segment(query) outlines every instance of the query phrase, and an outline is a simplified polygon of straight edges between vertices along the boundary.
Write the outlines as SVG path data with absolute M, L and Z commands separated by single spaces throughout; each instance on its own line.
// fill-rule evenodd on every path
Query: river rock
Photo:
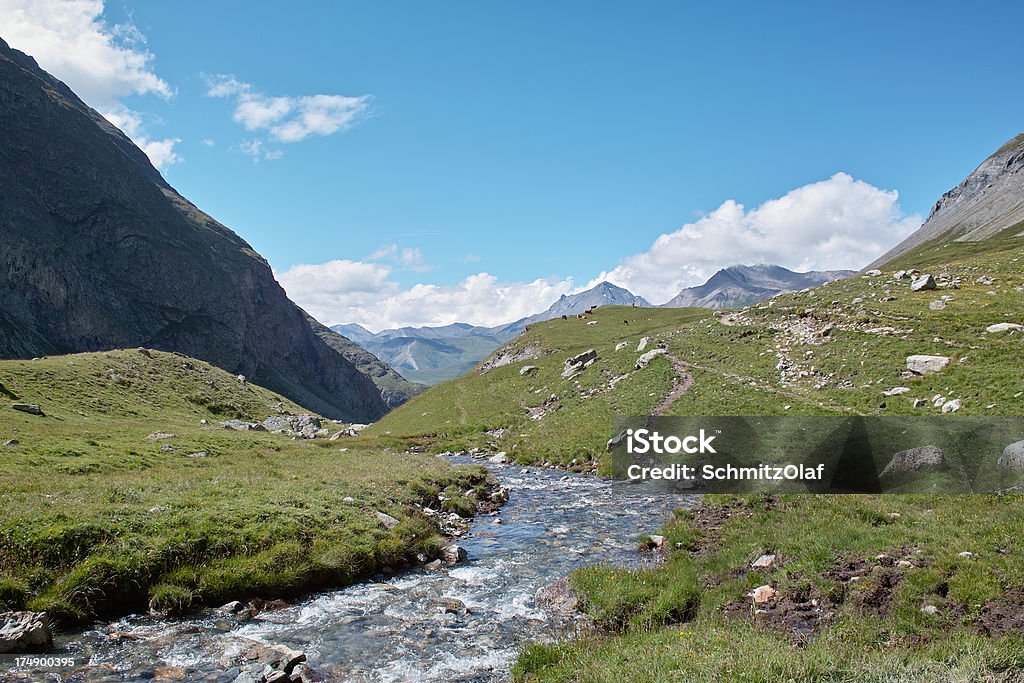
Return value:
M 1024 439 L 1010 444 L 1004 448 L 1002 455 L 997 461 L 997 465 L 1002 468 L 1016 470 L 1024 470 Z
M 909 371 L 920 375 L 939 372 L 946 368 L 951 361 L 948 357 L 918 354 L 906 357 L 906 366 Z
M 939 471 L 947 469 L 947 464 L 941 449 L 933 445 L 927 445 L 895 453 L 890 461 L 878 476 L 882 479 L 908 473 L 922 471 Z
M 568 359 L 564 363 L 564 367 L 562 375 L 563 378 L 568 378 L 593 364 L 597 358 L 597 353 L 595 349 L 590 349 Z
M 918 291 L 932 290 L 936 289 L 936 282 L 934 278 L 931 274 L 923 274 L 913 278 L 911 282 L 911 291 Z
M 14 410 L 34 415 L 42 416 L 44 414 L 40 406 L 37 404 L 15 403 L 11 406 Z
M 488 462 L 495 464 L 506 464 L 509 460 L 505 452 L 500 452 L 488 458 Z
M 666 350 L 661 348 L 655 348 L 645 353 L 639 357 L 635 364 L 635 369 L 640 370 L 646 368 L 655 357 L 666 354 Z
M 465 548 L 456 544 L 450 544 L 442 549 L 441 554 L 441 559 L 443 563 L 451 565 L 460 564 L 464 563 L 468 561 L 468 554 Z
M 986 332 L 991 333 L 995 333 L 1013 331 L 1024 331 L 1024 325 L 1012 323 L 1004 322 L 990 325 L 986 328 Z
M 296 665 L 306 661 L 306 654 L 279 644 L 269 644 L 254 642 L 250 648 L 241 654 L 242 659 L 259 661 L 275 670 L 290 674 Z
M 564 615 L 573 615 L 579 611 L 580 604 L 579 597 L 568 578 L 566 577 L 539 589 L 535 595 L 536 605 L 547 612 Z
M 20 611 L 0 612 L 0 653 L 17 653 L 44 652 L 52 646 L 53 641 L 46 614 L 40 612 Z

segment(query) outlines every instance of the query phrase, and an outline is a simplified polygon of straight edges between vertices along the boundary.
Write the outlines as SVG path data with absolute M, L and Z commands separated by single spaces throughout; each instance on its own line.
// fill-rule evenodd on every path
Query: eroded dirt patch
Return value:
M 978 619 L 974 627 L 977 632 L 983 635 L 998 637 L 1011 634 L 1024 635 L 1024 590 L 1018 589 L 1013 589 L 1005 592 L 1002 596 L 983 605 Z

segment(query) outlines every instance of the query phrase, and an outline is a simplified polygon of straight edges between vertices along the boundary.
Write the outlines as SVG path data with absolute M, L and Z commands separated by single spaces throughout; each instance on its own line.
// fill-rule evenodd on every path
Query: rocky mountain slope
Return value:
M 604 281 L 585 291 L 570 295 L 563 295 L 545 311 L 522 319 L 502 328 L 504 330 L 516 330 L 520 331 L 530 324 L 558 318 L 564 315 L 576 315 L 594 307 L 610 305 L 646 307 L 652 306 L 642 297 L 637 296 L 623 288 Z
M 666 308 L 703 307 L 719 309 L 739 307 L 759 302 L 783 292 L 796 291 L 852 275 L 853 271 L 840 270 L 834 271 L 813 271 L 798 273 L 777 265 L 759 264 L 754 266 L 736 265 L 720 270 L 702 285 L 681 290 L 675 297 L 661 306 Z
M 39 68 L 34 60 L 0 42 L 0 224 L 4 243 L 0 255 L 0 357 L 13 358 L 142 346 L 181 352 L 210 362 L 234 374 L 242 374 L 325 416 L 366 422 L 380 417 L 387 409 L 376 386 L 343 357 L 318 338 L 274 278 L 270 267 L 244 240 L 187 201 L 168 185 L 145 156 L 128 138 L 81 101 L 68 87 Z
M 958 185 L 944 194 L 935 204 L 928 218 L 921 228 L 867 267 L 873 269 L 927 247 L 957 242 L 966 243 L 987 241 L 997 237 L 1008 239 L 1024 237 L 1024 134 L 1020 134 L 1002 146 Z

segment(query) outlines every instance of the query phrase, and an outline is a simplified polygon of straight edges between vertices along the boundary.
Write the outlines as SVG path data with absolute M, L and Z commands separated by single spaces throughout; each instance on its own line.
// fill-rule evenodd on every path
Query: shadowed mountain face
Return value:
M 854 271 L 811 271 L 804 273 L 793 272 L 781 266 L 761 264 L 752 266 L 738 265 L 720 270 L 703 285 L 684 289 L 675 297 L 661 306 L 667 308 L 703 307 L 720 309 L 742 307 L 765 300 L 783 292 L 796 291 L 853 275 Z
M 1020 134 L 1002 146 L 958 185 L 944 194 L 935 204 L 928 218 L 921 228 L 867 267 L 876 268 L 921 249 L 946 243 L 975 243 L 999 238 L 1003 240 L 1024 237 L 1024 134 Z
M 378 388 L 349 362 L 314 334 L 301 310 L 288 299 L 266 263 L 245 241 L 180 196 L 166 183 L 141 150 L 29 57 L 0 42 L 0 229 L 4 243 L 0 255 L 0 357 L 11 358 L 143 346 L 182 352 L 249 378 L 331 418 L 373 421 L 387 410 Z

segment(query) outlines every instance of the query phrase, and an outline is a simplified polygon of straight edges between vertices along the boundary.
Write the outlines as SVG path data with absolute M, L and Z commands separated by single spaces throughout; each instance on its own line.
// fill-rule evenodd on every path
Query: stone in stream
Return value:
M 463 547 L 456 544 L 451 544 L 442 549 L 441 554 L 441 559 L 443 563 L 451 565 L 460 564 L 464 563 L 468 561 L 468 556 L 467 551 Z
M 564 615 L 572 615 L 578 612 L 580 604 L 579 597 L 567 576 L 536 591 L 535 598 L 536 605 L 547 612 Z
M 906 357 L 906 366 L 909 371 L 920 375 L 939 372 L 947 367 L 951 360 L 947 357 L 931 355 L 917 354 Z
M 43 416 L 44 414 L 40 406 L 37 404 L 13 403 L 11 407 L 15 410 L 29 414 Z
M 41 612 L 21 611 L 0 612 L 0 653 L 15 653 L 44 652 L 52 646 L 53 641 L 46 614 Z
M 494 464 L 505 464 L 509 461 L 507 456 L 505 452 L 500 452 L 488 458 L 488 462 Z
M 1005 469 L 1020 470 L 1024 470 L 1024 439 L 1010 444 L 1004 448 L 1003 452 L 997 463 L 998 466 Z

